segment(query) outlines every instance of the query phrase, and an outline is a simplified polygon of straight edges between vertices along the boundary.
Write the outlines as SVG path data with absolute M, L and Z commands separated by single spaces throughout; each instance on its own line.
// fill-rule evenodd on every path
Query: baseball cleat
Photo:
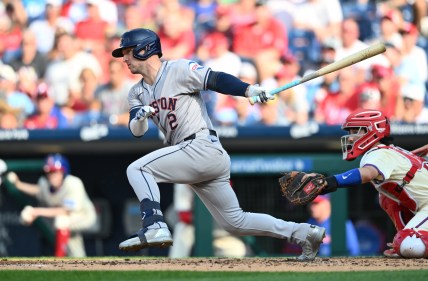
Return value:
M 138 231 L 138 232 L 119 244 L 119 249 L 123 251 L 137 251 L 144 248 L 151 247 L 155 247 L 164 248 L 172 246 L 173 242 L 172 237 L 170 231 L 166 228 L 160 228 L 158 229 L 142 229 Z
M 309 261 L 314 260 L 314 259 L 318 252 L 326 232 L 325 228 L 312 225 L 311 225 L 308 233 L 305 240 L 298 244 L 302 247 L 302 254 L 296 258 L 298 259 L 296 260 L 305 261 Z

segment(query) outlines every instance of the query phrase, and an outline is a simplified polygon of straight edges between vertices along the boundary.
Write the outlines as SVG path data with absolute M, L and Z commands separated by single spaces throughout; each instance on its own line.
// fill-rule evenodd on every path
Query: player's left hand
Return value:
M 328 184 L 326 180 L 324 175 L 316 173 L 305 174 L 304 172 L 293 171 L 289 172 L 286 172 L 279 180 L 281 191 L 284 197 L 286 197 L 292 204 L 299 205 L 304 205 L 314 200 L 318 195 L 323 194 L 324 189 L 328 188 Z
M 135 116 L 135 120 L 138 121 L 143 121 L 147 118 L 151 116 L 155 113 L 155 109 L 153 107 L 149 106 L 142 106 L 136 114 Z
M 271 94 L 269 90 L 264 87 L 262 87 L 257 84 L 253 85 L 250 85 L 247 89 L 246 96 L 252 99 L 253 102 L 264 103 L 274 99 L 276 97 L 275 96 Z

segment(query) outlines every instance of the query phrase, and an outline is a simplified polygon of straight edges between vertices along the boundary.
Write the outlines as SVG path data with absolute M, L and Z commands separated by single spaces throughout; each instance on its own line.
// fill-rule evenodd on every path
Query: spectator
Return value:
M 405 89 L 412 89 L 418 93 L 417 96 L 422 95 L 422 99 L 424 99 L 425 91 L 426 91 L 425 84 L 422 78 L 417 66 L 418 64 L 413 57 L 409 56 L 403 56 L 403 52 L 402 48 L 390 42 L 386 42 L 386 50 L 385 54 L 391 63 L 392 68 L 393 66 L 394 73 L 399 84 L 400 91 L 400 95 L 403 96 Z M 404 117 L 403 116 L 404 113 L 403 110 L 405 107 L 398 105 L 396 112 L 396 119 L 401 121 Z
M 216 23 L 216 10 L 218 5 L 216 0 L 198 0 L 188 5 L 194 11 L 195 17 L 194 29 L 196 34 L 197 41 L 205 34 L 215 29 Z
M 258 104 L 260 111 L 260 119 L 258 124 L 266 126 L 280 126 L 285 124 L 280 123 L 285 121 L 279 117 L 278 100 L 274 100 L 266 103 L 260 104 Z
M 319 100 L 320 103 L 317 106 L 314 119 L 319 123 L 323 123 L 329 125 L 338 125 L 342 123 L 349 114 L 358 104 L 358 100 L 356 100 L 356 77 L 354 68 L 345 68 L 340 70 L 338 75 L 339 87 L 336 92 L 332 92 L 328 91 L 325 97 Z
M 400 31 L 401 36 L 402 34 L 403 42 L 402 48 L 403 56 L 403 60 L 409 60 L 413 62 L 417 69 L 422 81 L 425 83 L 428 78 L 428 68 L 427 63 L 428 65 L 427 55 L 425 51 L 420 47 L 416 45 L 418 40 L 419 33 L 415 25 L 410 23 L 404 22 Z
M 86 3 L 89 4 L 95 5 L 98 7 L 100 16 L 102 20 L 106 21 L 109 25 L 110 28 L 113 29 L 117 27 L 118 23 L 118 9 L 117 5 L 118 5 L 116 0 L 86 0 Z M 89 13 L 88 9 L 86 13 Z
M 188 23 L 188 19 L 185 17 L 187 13 L 180 13 L 176 11 L 166 15 L 163 19 L 160 25 L 159 32 L 159 36 L 162 43 L 163 55 L 164 60 L 171 60 L 182 58 L 190 58 L 194 57 L 196 49 L 196 38 L 192 28 L 192 25 Z
M 56 106 L 54 100 L 50 96 L 48 87 L 45 83 L 41 83 L 38 87 L 36 98 L 36 112 L 32 115 L 27 118 L 24 123 L 24 127 L 28 129 L 60 129 L 69 127 L 66 116 L 63 114 L 58 106 Z
M 294 28 L 308 30 L 313 32 L 319 42 L 323 42 L 329 39 L 339 40 L 340 36 L 340 25 L 343 20 L 343 15 L 341 5 L 339 0 L 304 0 L 297 4 L 295 13 L 294 14 Z
M 255 17 L 255 21 L 244 25 L 233 25 L 232 50 L 240 56 L 254 60 L 259 70 L 260 80 L 262 81 L 268 77 L 272 77 L 277 70 L 275 66 L 282 55 L 287 54 L 287 34 L 285 29 L 281 22 L 274 18 L 265 1 L 255 1 L 254 13 Z
M 10 65 L 4 64 L 0 66 L 0 95 L 2 99 L 6 101 L 8 105 L 12 108 L 20 111 L 19 117 L 19 121 L 22 122 L 25 118 L 33 113 L 35 109 L 35 107 L 31 99 L 24 93 L 20 92 L 17 88 L 18 77 L 17 75 Z
M 20 127 L 20 123 L 18 119 L 18 118 L 20 111 L 12 108 L 4 101 L 0 99 L 0 129 L 16 129 Z M 0 183 L 1 185 L 1 181 L 0 179 Z
M 400 85 L 395 76 L 391 67 L 387 67 L 380 65 L 373 65 L 371 68 L 371 79 L 368 83 L 373 83 L 379 90 L 381 94 L 381 105 L 383 113 L 389 118 L 393 121 L 396 119 L 398 101 L 400 97 Z
M 17 54 L 19 50 L 22 39 L 22 29 L 26 23 L 26 19 L 24 10 L 20 1 L 14 1 L 6 4 L 5 7 L 5 14 L 0 14 L 0 56 L 4 62 L 9 63 Z
M 61 106 L 66 105 L 71 91 L 71 96 L 75 92 L 80 90 L 81 84 L 79 80 L 79 76 L 84 68 L 89 68 L 95 73 L 98 78 L 101 77 L 101 66 L 95 56 L 89 53 L 81 51 L 75 37 L 70 34 L 62 33 L 57 35 L 56 40 L 57 52 L 59 56 L 58 59 L 51 61 L 47 66 L 45 80 L 52 89 L 52 97 L 57 105 Z
M 84 68 L 79 76 L 79 80 L 81 84 L 80 91 L 76 92 L 71 92 L 67 106 L 63 107 L 62 111 L 67 117 L 69 122 L 72 126 L 77 127 L 97 123 L 101 120 L 100 103 L 95 97 L 95 92 L 98 86 L 98 80 L 95 74 L 92 69 L 88 68 Z
M 368 47 L 368 45 L 360 40 L 359 39 L 359 27 L 357 23 L 354 19 L 349 18 L 344 20 L 341 25 L 341 35 L 342 45 L 336 49 L 336 53 L 335 60 L 339 60 L 343 58 L 358 52 Z M 377 64 L 388 65 L 387 59 L 383 55 L 379 55 L 374 57 L 360 62 L 349 67 L 355 68 L 356 72 L 355 74 L 357 78 L 356 83 L 360 84 L 364 82 L 366 78 L 371 65 L 375 63 Z
M 23 0 L 25 1 L 20 1 L 18 2 L 22 2 L 23 7 L 25 12 L 27 16 L 27 20 L 28 24 L 30 24 L 36 20 L 42 19 L 45 15 L 45 11 L 46 7 L 45 4 L 48 0 L 43 1 L 37 0 Z
M 235 76 L 237 76 L 241 68 L 241 58 L 237 54 L 230 51 L 230 43 L 228 39 L 224 33 L 217 31 L 206 34 L 202 40 L 198 48 L 198 58 L 204 62 L 204 64 L 216 71 L 223 71 Z
M 45 8 L 45 18 L 41 18 L 34 21 L 29 25 L 29 29 L 33 31 L 37 39 L 37 50 L 41 53 L 46 55 L 54 48 L 55 34 L 61 32 L 74 33 L 74 23 L 68 18 L 60 15 L 62 4 L 62 0 L 47 0 Z
M 124 11 L 123 12 L 123 19 L 117 27 L 116 30 L 117 33 L 121 33 L 131 29 L 142 27 L 153 28 L 157 28 L 155 23 L 154 18 L 155 5 L 147 3 L 142 8 L 137 4 L 123 6 Z M 142 16 L 143 11 L 144 11 L 144 15 Z M 143 0 L 138 2 L 144 2 Z M 153 2 L 151 1 L 145 1 L 148 2 Z
M 316 105 L 322 101 L 327 94 L 327 92 L 336 92 L 339 86 L 337 77 L 339 72 L 335 71 L 303 84 L 306 89 L 306 95 L 307 101 L 310 107 L 309 112 L 310 119 L 312 119 L 315 113 Z M 310 73 L 328 65 L 335 61 L 335 57 L 337 45 L 334 41 L 325 41 L 321 46 L 320 59 L 312 65 L 307 68 L 306 69 L 303 75 L 306 75 Z
M 104 46 L 106 41 L 107 35 L 110 30 L 109 23 L 103 19 L 100 14 L 100 8 L 101 0 L 92 0 L 87 2 L 87 17 L 83 20 L 76 23 L 75 32 L 75 36 L 80 42 L 82 49 L 90 52 L 94 49 L 98 50 Z
M 222 13 L 227 14 L 230 21 L 230 26 L 243 26 L 252 24 L 255 20 L 255 5 L 257 0 L 240 0 L 232 2 L 231 5 L 223 4 L 218 12 Z
M 20 79 L 20 90 L 31 96 L 35 93 L 35 88 L 38 82 L 45 76 L 46 68 L 48 61 L 47 57 L 43 54 L 37 51 L 37 39 L 35 34 L 31 29 L 27 29 L 23 31 L 23 39 L 21 45 L 20 55 L 11 61 L 10 64 L 13 68 L 19 75 Z
M 320 247 L 319 256 L 324 257 L 331 256 L 332 252 L 331 245 L 332 240 L 331 231 L 331 222 L 330 218 L 331 214 L 331 204 L 330 199 L 328 195 L 320 195 L 314 199 L 308 206 L 311 217 L 307 220 L 307 224 L 308 223 L 320 226 L 326 228 L 326 235 Z M 347 255 L 354 256 L 358 256 L 360 253 L 360 249 L 357 235 L 356 230 L 351 220 L 348 219 L 346 222 L 346 241 Z
M 24 208 L 21 213 L 21 221 L 26 225 L 30 225 L 39 217 L 43 217 L 49 219 L 55 231 L 55 257 L 67 256 L 74 257 L 85 257 L 86 253 L 83 238 L 81 233 L 94 225 L 96 220 L 96 214 L 94 205 L 88 196 L 83 183 L 80 178 L 70 174 L 70 166 L 66 157 L 60 154 L 49 154 L 45 159 L 43 168 L 44 174 L 38 180 L 37 184 L 34 184 L 21 181 L 15 172 L 9 172 L 7 176 L 8 180 L 14 184 L 17 189 L 29 195 L 37 198 L 39 203 L 40 207 L 33 207 L 29 205 Z
M 242 64 L 241 59 L 238 55 L 230 51 L 229 50 L 230 44 L 227 37 L 223 33 L 216 31 L 206 34 L 202 40 L 198 50 L 198 56 L 204 63 L 207 67 L 211 67 L 215 71 L 222 71 L 235 76 L 238 76 Z M 213 122 L 219 121 L 217 117 L 225 117 L 226 115 L 222 113 L 223 109 L 232 114 L 233 114 L 234 108 L 234 98 L 231 96 L 219 94 L 212 91 L 204 91 L 202 94 L 203 98 L 206 103 L 209 116 L 214 117 Z M 233 122 L 236 120 L 229 120 L 227 121 L 223 120 L 222 123 L 230 123 L 229 121 Z
M 258 123 L 260 119 L 260 114 L 258 105 L 253 106 L 249 103 L 247 99 L 236 98 L 235 101 L 236 102 L 235 106 L 237 117 L 236 125 L 240 126 L 244 126 L 251 125 Z M 243 61 L 238 77 L 244 82 L 252 85 L 258 83 L 258 73 L 255 65 L 250 61 Z
M 65 17 L 70 19 L 74 24 L 85 19 L 87 15 L 87 5 L 86 0 L 66 0 L 61 9 L 61 16 Z
M 397 120 L 405 123 L 428 124 L 428 109 L 424 105 L 425 92 L 418 87 L 411 84 L 409 84 L 403 87 L 401 94 L 402 100 L 403 101 L 399 104 L 403 107 L 400 112 L 402 112 L 401 118 Z
M 306 98 L 306 87 L 302 85 L 299 85 L 288 90 L 278 93 L 278 106 L 280 123 L 286 125 L 296 124 L 301 125 L 307 123 L 309 116 L 309 105 Z M 288 53 L 287 55 L 282 57 L 283 66 L 277 73 L 275 77 L 278 83 L 277 87 L 284 85 L 290 82 L 302 78 L 298 75 L 300 68 L 299 62 L 296 57 Z
M 129 117 L 129 109 L 127 99 L 128 93 L 134 82 L 132 79 L 127 78 L 127 73 L 123 63 L 117 60 L 111 60 L 109 64 L 109 75 L 110 79 L 107 83 L 100 86 L 95 93 L 96 99 L 100 102 L 102 118 L 107 120 L 111 125 L 126 126 L 128 125 Z
M 358 95 L 359 107 L 357 108 L 362 109 L 368 109 L 383 110 L 382 106 L 381 105 L 381 95 L 379 89 L 375 86 L 377 85 L 366 85 Z
M 403 17 L 400 10 L 392 8 L 385 8 L 380 11 L 381 15 L 380 24 L 380 32 L 379 36 L 377 40 L 381 41 L 385 41 L 393 43 L 394 45 L 401 46 L 402 44 L 402 36 L 398 33 L 403 23 Z

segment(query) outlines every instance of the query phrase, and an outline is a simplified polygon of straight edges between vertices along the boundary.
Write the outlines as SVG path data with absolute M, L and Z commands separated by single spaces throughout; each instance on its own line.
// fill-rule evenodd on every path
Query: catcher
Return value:
M 397 231 L 392 243 L 388 243 L 389 249 L 384 251 L 384 255 L 388 257 L 421 258 L 428 258 L 428 161 L 414 153 L 426 153 L 422 147 L 411 152 L 392 144 L 392 139 L 390 135 L 390 123 L 388 119 L 381 111 L 375 110 L 362 109 L 352 112 L 341 127 L 349 133 L 341 138 L 341 143 L 344 160 L 351 161 L 362 155 L 360 167 L 332 176 L 327 177 L 316 173 L 307 174 L 300 172 L 288 172 L 279 180 L 283 194 L 294 204 L 305 204 L 312 201 L 317 195 L 333 192 L 340 188 L 359 185 L 371 182 L 379 193 L 379 204 L 388 215 L 394 224 Z

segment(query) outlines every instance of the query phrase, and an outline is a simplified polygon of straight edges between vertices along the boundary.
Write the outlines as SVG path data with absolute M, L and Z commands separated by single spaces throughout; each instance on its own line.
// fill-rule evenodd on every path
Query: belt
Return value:
M 192 140 L 196 138 L 196 133 L 193 134 L 187 137 L 182 141 L 185 141 Z M 209 129 L 209 134 L 212 136 L 216 136 L 217 138 L 217 134 L 216 131 Z

